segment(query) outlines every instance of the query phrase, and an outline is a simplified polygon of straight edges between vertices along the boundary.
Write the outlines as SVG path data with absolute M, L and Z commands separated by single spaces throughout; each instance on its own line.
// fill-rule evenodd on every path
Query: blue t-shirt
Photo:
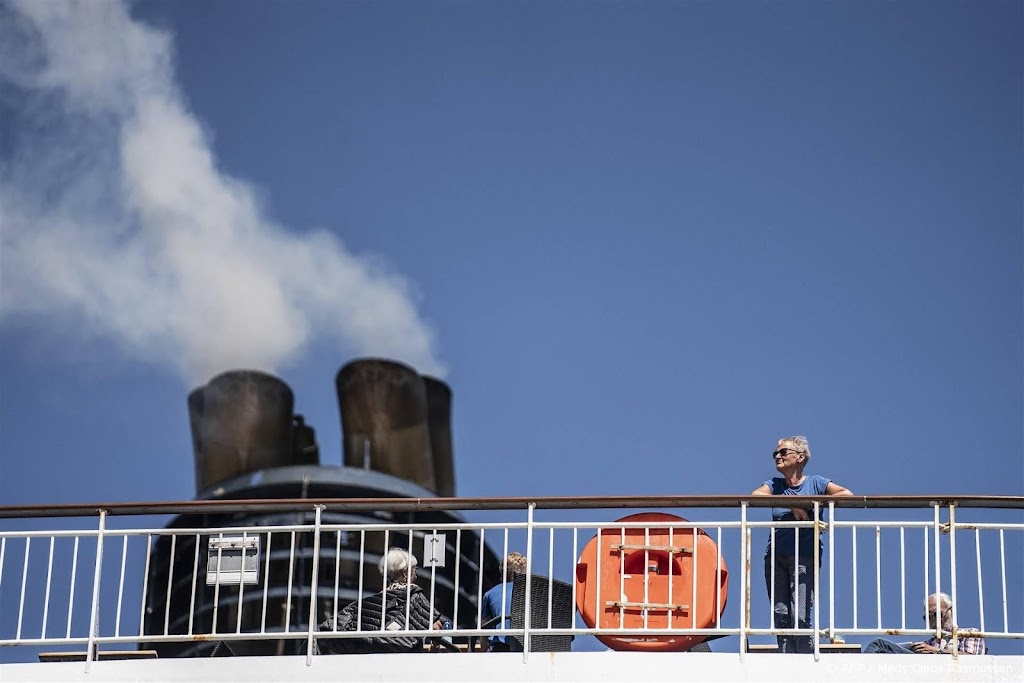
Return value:
M 484 594 L 481 609 L 481 622 L 485 623 L 492 618 L 499 617 L 489 628 L 499 629 L 503 627 L 501 622 L 503 589 L 505 599 L 504 610 L 505 622 L 509 621 L 512 610 L 512 603 L 513 581 L 503 584 L 499 583 L 490 589 Z M 489 639 L 492 644 L 505 643 L 505 637 L 494 636 Z
M 772 495 L 806 496 L 825 495 L 827 486 L 832 480 L 819 475 L 807 475 L 799 486 L 789 486 L 784 478 L 780 477 L 769 480 L 763 483 L 770 488 Z M 775 534 L 776 555 L 793 555 L 796 549 L 794 528 L 776 528 Z M 813 556 L 814 529 L 809 527 L 799 529 L 800 557 Z M 790 507 L 772 507 L 772 521 L 796 521 Z M 808 516 L 813 518 L 813 508 L 807 508 Z M 771 553 L 771 536 L 769 536 L 769 544 L 766 552 Z M 826 518 L 823 508 L 820 513 L 822 519 Z

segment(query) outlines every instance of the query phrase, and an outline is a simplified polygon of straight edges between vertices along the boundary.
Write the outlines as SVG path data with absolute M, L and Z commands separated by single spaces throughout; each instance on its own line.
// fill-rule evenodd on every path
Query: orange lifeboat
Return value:
M 728 572 L 717 546 L 710 536 L 700 529 L 652 526 L 643 528 L 604 528 L 584 547 L 576 567 L 576 606 L 588 628 L 636 630 L 674 628 L 686 629 L 714 627 L 725 608 L 728 584 Z M 644 651 L 685 651 L 705 639 L 701 635 L 632 634 L 614 635 L 602 634 L 595 637 L 613 650 Z M 664 513 L 638 513 L 616 521 L 634 523 L 688 524 L 687 519 Z

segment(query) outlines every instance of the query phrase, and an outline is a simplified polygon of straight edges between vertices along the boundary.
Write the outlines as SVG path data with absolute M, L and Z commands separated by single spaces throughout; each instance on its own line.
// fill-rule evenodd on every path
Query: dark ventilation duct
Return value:
M 426 393 L 428 409 L 429 431 L 437 495 L 444 497 L 454 497 L 456 493 L 451 423 L 452 392 L 449 386 L 441 380 L 427 376 L 423 376 Z
M 277 377 L 265 373 L 246 370 L 238 370 L 222 373 L 189 394 L 188 399 L 194 454 L 197 493 L 230 478 L 258 470 L 301 463 L 316 464 L 319 455 L 314 432 L 301 417 L 293 415 L 294 397 L 288 385 Z
M 303 415 L 296 414 L 293 418 L 293 440 L 292 449 L 294 465 L 319 465 L 319 450 L 314 427 L 306 424 Z
M 433 491 L 437 490 L 428 424 L 427 394 L 423 379 L 413 368 L 397 362 L 380 359 L 361 359 L 345 364 L 337 373 L 336 386 L 343 430 L 344 466 L 391 474 Z

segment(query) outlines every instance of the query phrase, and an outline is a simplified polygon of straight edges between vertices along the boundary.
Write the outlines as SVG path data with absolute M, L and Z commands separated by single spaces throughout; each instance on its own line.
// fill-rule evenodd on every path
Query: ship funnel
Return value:
M 429 431 L 437 495 L 444 497 L 452 497 L 456 495 L 451 422 L 452 390 L 444 381 L 428 376 L 423 376 L 427 399 Z
M 437 490 L 430 438 L 427 393 L 423 379 L 413 368 L 397 362 L 381 359 L 360 359 L 345 364 L 337 373 L 336 386 L 343 430 L 344 464 L 349 467 L 368 469 L 386 473 L 408 480 L 433 491 Z
M 319 460 L 314 430 L 305 424 L 301 416 L 293 416 L 294 396 L 288 385 L 277 377 L 257 371 L 239 370 L 222 373 L 189 394 L 188 400 L 195 464 L 196 489 L 198 493 L 223 480 L 257 470 L 303 463 L 314 464 Z

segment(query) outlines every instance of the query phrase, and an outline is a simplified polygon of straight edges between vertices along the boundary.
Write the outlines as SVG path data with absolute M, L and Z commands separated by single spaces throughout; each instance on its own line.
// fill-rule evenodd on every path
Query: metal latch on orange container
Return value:
M 610 551 L 635 550 L 657 551 L 673 553 L 693 553 L 693 548 L 684 546 L 653 545 L 643 544 L 614 544 L 610 546 Z
M 633 602 L 617 601 L 608 601 L 605 605 L 610 606 L 631 609 L 658 610 L 676 611 L 677 610 L 690 610 L 689 604 L 659 603 Z

